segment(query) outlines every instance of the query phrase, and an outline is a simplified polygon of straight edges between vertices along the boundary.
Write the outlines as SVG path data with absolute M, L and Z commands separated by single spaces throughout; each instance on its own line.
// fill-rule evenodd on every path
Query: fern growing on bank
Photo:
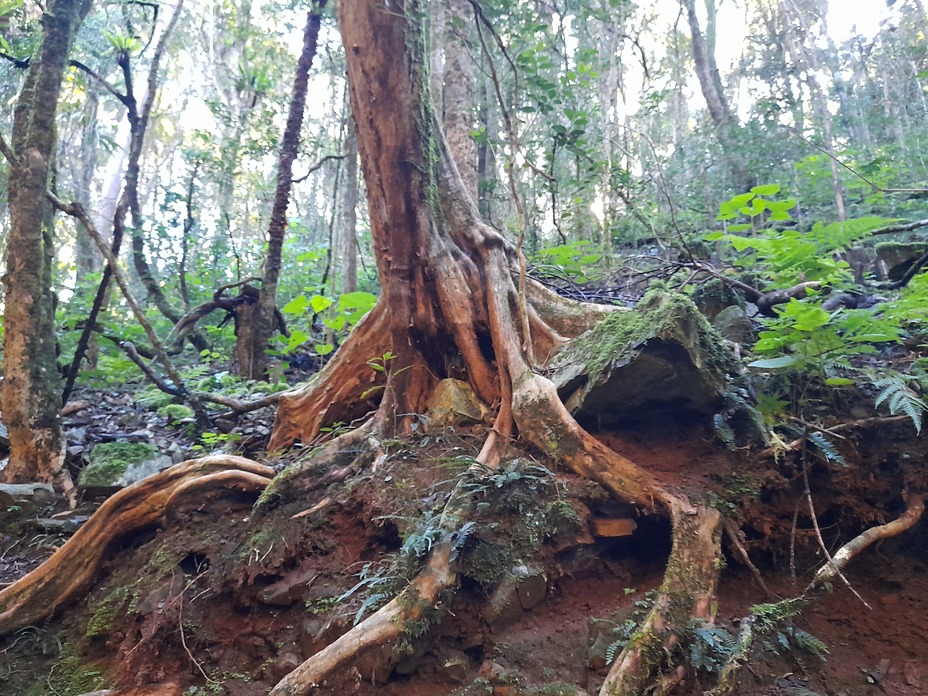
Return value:
M 892 415 L 906 415 L 911 419 L 916 430 L 920 434 L 924 415 L 928 410 L 928 405 L 910 386 L 911 381 L 909 377 L 896 372 L 891 372 L 880 378 L 872 380 L 873 386 L 881 390 L 875 400 L 875 406 L 878 407 L 885 402 Z

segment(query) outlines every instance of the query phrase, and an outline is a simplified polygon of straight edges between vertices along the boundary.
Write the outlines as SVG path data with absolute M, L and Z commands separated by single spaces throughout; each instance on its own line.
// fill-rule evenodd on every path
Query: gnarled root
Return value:
M 749 616 L 742 619 L 736 647 L 724 666 L 716 687 L 709 692 L 707 696 L 728 696 L 738 693 L 738 679 L 742 667 L 747 661 L 757 635 L 772 629 L 778 621 L 798 615 L 816 599 L 826 586 L 840 574 L 850 561 L 875 542 L 898 535 L 914 526 L 923 517 L 925 504 L 923 495 L 908 495 L 907 507 L 903 514 L 895 520 L 866 530 L 842 546 L 829 562 L 820 568 L 802 595 L 772 605 L 771 618 L 764 619 L 756 616 Z
M 700 507 L 693 513 L 676 508 L 673 517 L 673 545 L 666 572 L 656 600 L 648 615 L 610 670 L 600 692 L 600 696 L 635 696 L 644 692 L 646 686 L 655 680 L 657 670 L 674 648 L 687 636 L 693 618 L 710 622 L 714 619 L 713 608 L 720 566 L 720 513 L 712 508 Z
M 116 493 L 104 503 L 78 531 L 43 564 L 0 592 L 0 634 L 8 633 L 37 622 L 52 614 L 56 608 L 85 590 L 92 581 L 109 546 L 115 541 L 135 531 L 158 523 L 183 498 L 219 487 L 249 492 L 260 492 L 269 482 L 275 471 L 245 458 L 229 455 L 214 455 L 183 462 Z
M 376 646 L 389 645 L 401 637 L 408 622 L 419 620 L 434 607 L 441 593 L 455 582 L 456 574 L 452 569 L 450 560 L 451 546 L 449 542 L 445 542 L 434 549 L 426 566 L 403 591 L 386 605 L 300 665 L 277 684 L 270 692 L 270 696 L 295 696 L 304 694 L 323 684 L 328 675 L 365 650 Z
M 617 659 L 600 692 L 602 696 L 640 694 L 654 678 L 666 655 L 684 636 L 692 619 L 713 620 L 713 608 L 720 567 L 721 515 L 713 508 L 692 504 L 683 496 L 672 493 L 636 464 L 601 444 L 580 427 L 560 402 L 553 384 L 538 375 L 524 373 L 513 395 L 513 413 L 524 437 L 566 464 L 578 474 L 597 481 L 621 499 L 651 507 L 657 506 L 670 515 L 673 525 L 673 544 L 663 582 L 653 608 L 633 638 Z
M 268 451 L 280 450 L 300 438 L 307 445 L 317 436 L 322 426 L 337 422 L 349 422 L 373 409 L 381 394 L 382 389 L 375 389 L 370 399 L 364 395 L 377 384 L 377 378 L 383 374 L 370 368 L 367 361 L 384 355 L 390 348 L 391 342 L 386 304 L 381 300 L 361 321 L 325 368 L 307 385 L 281 394 L 273 432 L 268 445 Z

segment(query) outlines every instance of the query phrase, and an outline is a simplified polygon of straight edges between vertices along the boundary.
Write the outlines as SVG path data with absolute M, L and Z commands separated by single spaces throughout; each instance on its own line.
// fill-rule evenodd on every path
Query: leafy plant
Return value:
M 692 637 L 690 644 L 690 662 L 694 668 L 704 670 L 710 673 L 720 672 L 726 661 L 731 655 L 735 648 L 735 641 L 731 635 L 719 626 L 711 625 L 701 621 L 696 621 L 691 625 Z

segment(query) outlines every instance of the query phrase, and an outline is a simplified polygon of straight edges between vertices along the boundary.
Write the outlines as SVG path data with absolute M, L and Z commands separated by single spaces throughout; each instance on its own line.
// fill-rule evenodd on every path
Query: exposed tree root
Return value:
M 280 450 L 299 439 L 307 445 L 317 436 L 321 427 L 338 422 L 349 422 L 375 408 L 381 393 L 373 393 L 365 399 L 365 392 L 374 389 L 381 374 L 368 366 L 369 361 L 386 353 L 391 345 L 387 310 L 383 302 L 379 303 L 364 317 L 333 358 L 307 387 L 299 388 L 280 395 L 275 427 L 268 445 L 268 451 Z
M 835 578 L 839 577 L 848 563 L 875 542 L 898 535 L 914 526 L 924 515 L 924 494 L 908 495 L 907 507 L 903 514 L 895 520 L 866 530 L 842 546 L 834 556 L 818 570 L 812 581 L 802 595 L 770 605 L 764 615 L 751 615 L 742 619 L 735 650 L 725 664 L 716 687 L 709 692 L 708 696 L 729 696 L 738 693 L 740 671 L 747 661 L 757 636 L 771 630 L 778 621 L 796 616 L 809 606 Z
M 275 471 L 250 460 L 230 455 L 214 455 L 181 463 L 125 489 L 110 497 L 79 530 L 42 565 L 0 592 L 0 634 L 5 634 L 42 620 L 52 614 L 58 607 L 85 590 L 93 580 L 108 548 L 115 541 L 137 530 L 157 524 L 183 498 L 194 494 L 201 495 L 216 487 L 259 493 L 269 482 Z
M 290 673 L 272 689 L 269 696 L 296 696 L 308 693 L 313 689 L 322 685 L 330 674 L 367 649 L 393 643 L 401 637 L 408 622 L 420 620 L 428 612 L 433 611 L 433 607 L 441 593 L 455 582 L 456 574 L 451 568 L 450 556 L 452 547 L 448 541 L 433 550 L 427 565 L 403 592 L 367 619 L 357 625 Z

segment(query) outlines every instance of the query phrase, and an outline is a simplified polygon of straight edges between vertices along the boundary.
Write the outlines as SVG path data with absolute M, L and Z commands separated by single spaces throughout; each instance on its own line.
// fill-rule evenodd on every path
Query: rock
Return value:
M 161 453 L 152 445 L 145 443 L 114 442 L 97 444 L 90 452 L 90 464 L 81 471 L 78 481 L 78 487 L 92 493 L 110 493 L 138 482 L 171 466 L 173 462 L 171 458 Z
M 916 260 L 928 250 L 928 246 L 923 242 L 885 242 L 876 245 L 875 249 L 879 262 L 880 269 L 888 280 L 898 280 L 902 278 Z
M 611 425 L 681 413 L 709 416 L 718 410 L 727 386 L 727 375 L 738 372 L 734 358 L 724 346 L 722 337 L 708 323 L 688 298 L 659 288 L 648 292 L 633 311 L 617 311 L 575 340 L 551 362 L 552 378 L 567 408 L 582 424 Z
M 518 596 L 516 583 L 510 580 L 506 580 L 499 584 L 491 594 L 487 603 L 482 610 L 484 620 L 488 623 L 493 631 L 499 631 L 517 622 L 521 617 L 523 610 Z
M 517 582 L 516 591 L 521 607 L 526 611 L 531 609 L 541 602 L 545 598 L 547 587 L 547 579 L 540 569 L 523 565 L 513 568 L 512 573 Z
M 41 518 L 28 521 L 27 526 L 40 532 L 72 534 L 83 524 L 89 519 L 89 515 L 74 515 L 76 516 L 61 518 Z
M 495 588 L 483 610 L 483 617 L 494 631 L 500 630 L 518 621 L 521 617 L 523 610 L 530 610 L 545 598 L 547 587 L 547 579 L 540 569 L 524 565 L 512 567 L 507 577 Z
M 481 665 L 478 672 L 478 676 L 491 682 L 498 683 L 506 674 L 505 668 L 499 664 L 490 660 L 485 660 Z
M 272 671 L 276 679 L 280 679 L 290 673 L 302 663 L 300 656 L 293 652 L 288 651 L 280 654 L 274 662 Z
M 462 652 L 454 651 L 447 651 L 442 657 L 437 666 L 437 674 L 444 680 L 453 684 L 461 684 L 466 680 L 468 672 L 471 667 L 471 661 L 469 657 Z
M 10 446 L 9 436 L 7 428 L 4 423 L 0 423 L 0 449 L 4 449 L 8 450 Z
M 259 591 L 258 598 L 262 603 L 273 606 L 288 606 L 301 599 L 306 590 L 317 577 L 318 572 L 314 570 L 298 570 L 287 574 L 280 580 Z
M 0 484 L 0 517 L 7 515 L 23 517 L 34 514 L 37 510 L 53 503 L 56 499 L 55 491 L 49 483 L 34 483 L 8 484 Z
M 474 393 L 469 384 L 463 381 L 454 379 L 445 379 L 439 382 L 428 401 L 426 415 L 430 425 L 435 427 L 456 426 L 481 423 L 486 419 L 489 413 L 489 409 Z
M 617 537 L 630 536 L 637 528 L 637 523 L 634 519 L 624 518 L 591 518 L 590 522 L 591 526 L 592 534 L 597 537 Z
M 716 317 L 712 324 L 724 338 L 735 343 L 752 343 L 754 339 L 754 330 L 753 325 L 747 313 L 743 308 L 736 305 L 725 307 Z

